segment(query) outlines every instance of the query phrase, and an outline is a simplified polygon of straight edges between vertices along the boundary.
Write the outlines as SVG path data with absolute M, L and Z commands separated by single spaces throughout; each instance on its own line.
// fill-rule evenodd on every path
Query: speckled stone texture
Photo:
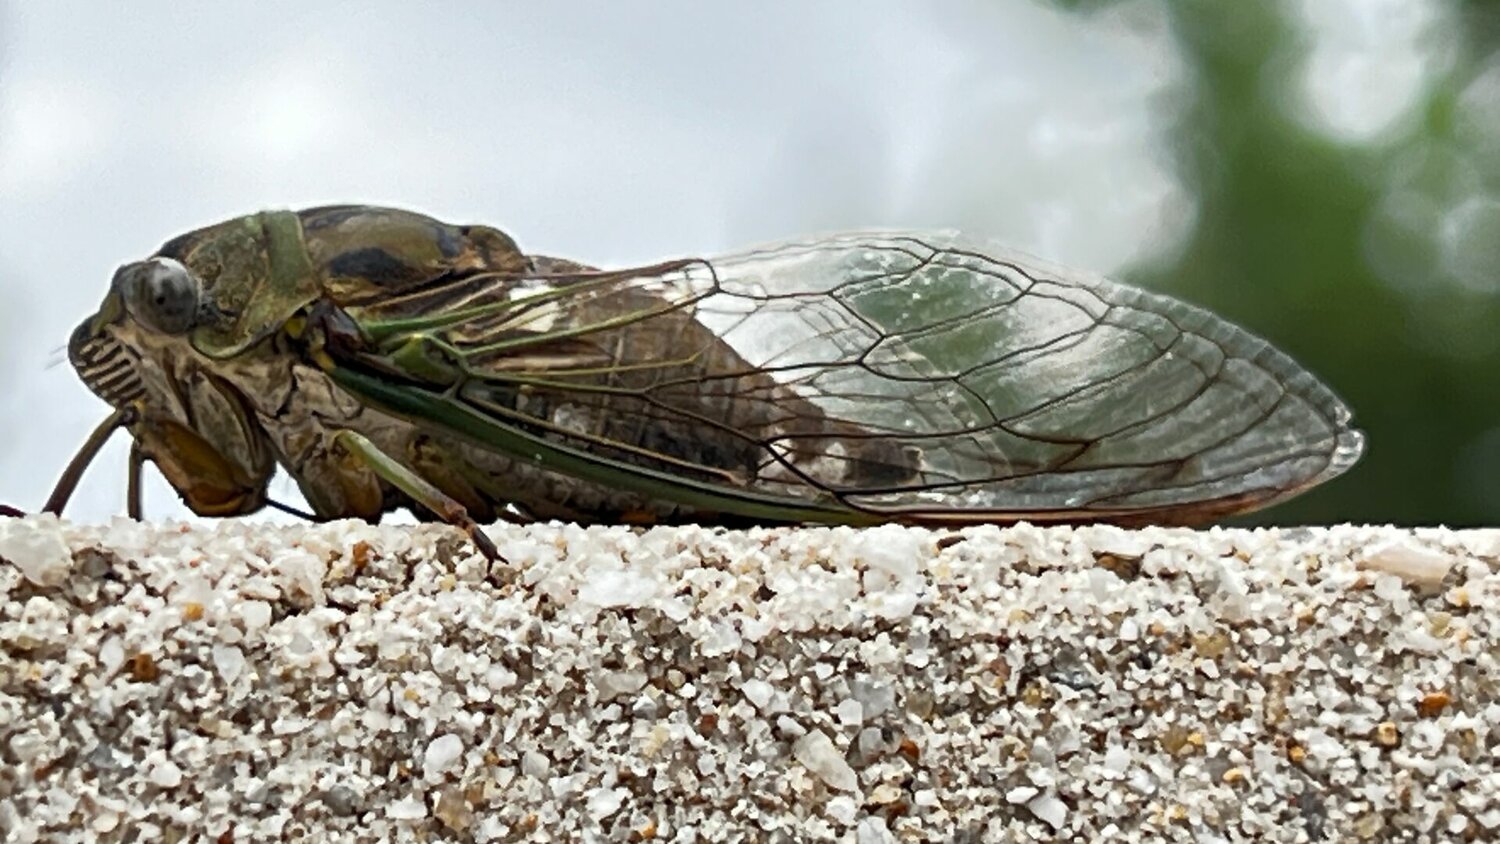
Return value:
M 449 528 L 345 524 L 284 528 L 260 524 L 83 526 L 40 517 L 0 520 L 0 821 L 6 842 L 70 840 L 884 841 L 1167 840 L 1192 841 L 1500 841 L 1500 532 L 1348 527 L 1259 531 L 1074 528 L 716 530 L 496 526 L 490 531 L 508 562 L 489 566 Z

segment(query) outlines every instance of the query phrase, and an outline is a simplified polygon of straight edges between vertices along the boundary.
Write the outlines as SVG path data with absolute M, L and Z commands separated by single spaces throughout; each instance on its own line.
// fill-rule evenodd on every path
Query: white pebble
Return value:
M 243 651 L 238 647 L 232 646 L 214 645 L 211 650 L 211 657 L 216 670 L 225 683 L 232 685 L 242 673 L 246 663 Z
M 1123 775 L 1129 768 L 1132 762 L 1132 757 L 1128 750 L 1123 746 L 1116 744 L 1110 746 L 1106 751 L 1103 766 L 1106 771 L 1116 776 Z
M 739 688 L 748 701 L 758 709 L 763 711 L 770 702 L 774 693 L 774 689 L 768 682 L 753 678 L 744 682 Z
M 1040 789 L 1032 786 L 1017 786 L 1006 792 L 1006 801 L 1012 804 L 1018 804 L 1025 803 L 1040 793 Z
M 287 593 L 300 596 L 314 602 L 321 602 L 323 595 L 323 581 L 327 573 L 327 562 L 322 558 L 304 549 L 287 549 L 275 559 L 274 571 L 278 576 L 278 583 Z
M 118 636 L 111 636 L 101 644 L 98 654 L 98 661 L 105 674 L 112 674 L 122 665 L 124 658 L 124 648 Z
M 586 573 L 587 579 L 578 590 L 578 598 L 582 602 L 605 608 L 616 607 L 644 607 L 663 590 L 657 578 L 648 577 L 627 569 L 593 569 Z
M 429 779 L 434 779 L 452 770 L 464 751 L 463 741 L 456 735 L 449 733 L 438 737 L 428 744 L 424 757 L 424 771 Z
M 1037 797 L 1027 803 L 1028 809 L 1039 819 L 1056 829 L 1062 828 L 1066 821 L 1067 805 L 1053 794 L 1049 793 Z
M 44 587 L 56 587 L 65 580 L 72 567 L 72 554 L 66 542 L 61 522 L 53 516 L 37 516 L 24 519 L 0 518 L 0 558 L 11 562 L 27 580 Z
M 395 820 L 413 820 L 425 818 L 428 814 L 428 808 L 424 801 L 416 797 L 411 797 L 392 801 L 386 808 L 386 816 Z
M 521 767 L 522 773 L 532 777 L 541 778 L 546 777 L 550 771 L 550 760 L 544 755 L 536 751 L 527 750 L 522 756 Z
M 270 604 L 260 600 L 245 600 L 238 605 L 238 612 L 246 632 L 254 632 L 265 628 L 269 625 L 272 613 Z
M 1439 585 L 1446 576 L 1454 561 L 1452 555 L 1420 545 L 1408 538 L 1380 545 L 1357 560 L 1361 568 L 1380 571 L 1395 575 L 1410 583 L 1428 587 Z
M 597 821 L 605 818 L 613 814 L 620 809 L 629 792 L 624 789 L 614 788 L 600 788 L 592 791 L 587 800 L 587 810 L 590 817 Z
M 836 709 L 836 714 L 841 724 L 845 726 L 856 726 L 863 723 L 863 706 L 857 699 L 847 698 L 840 702 Z
M 858 789 L 858 776 L 837 749 L 830 738 L 820 730 L 813 730 L 800 737 L 793 745 L 794 757 L 810 771 L 831 787 L 852 792 Z
M 877 816 L 867 816 L 860 821 L 856 830 L 856 844 L 895 844 L 897 839 L 889 829 L 884 819 Z
M 148 777 L 153 784 L 162 788 L 175 788 L 182 782 L 183 773 L 180 767 L 170 759 L 163 758 L 157 761 L 149 770 Z
M 648 679 L 646 673 L 639 671 L 603 671 L 596 676 L 595 685 L 599 700 L 604 701 L 609 700 L 621 695 L 629 695 L 640 691 L 645 685 Z
M 894 525 L 887 525 L 861 531 L 853 545 L 853 552 L 871 568 L 885 572 L 897 579 L 907 579 L 917 574 L 924 546 L 919 534 Z
M 894 706 L 895 696 L 895 689 L 885 682 L 871 679 L 856 679 L 851 687 L 852 696 L 862 705 L 862 712 L 865 717 L 876 717 L 890 709 Z
M 825 806 L 825 810 L 830 817 L 842 824 L 847 826 L 853 823 L 857 815 L 858 807 L 853 798 L 847 795 L 841 794 L 829 799 Z

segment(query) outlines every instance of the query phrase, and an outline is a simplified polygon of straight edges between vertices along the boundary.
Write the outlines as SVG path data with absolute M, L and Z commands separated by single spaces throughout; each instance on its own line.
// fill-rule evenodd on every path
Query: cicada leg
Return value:
M 135 403 L 115 410 L 97 426 L 65 469 L 44 506 L 43 512 L 60 515 L 82 477 L 89 464 L 117 428 L 132 425 L 138 417 L 138 409 Z
M 132 441 L 127 470 L 127 515 L 130 519 L 138 521 L 143 520 L 142 491 L 142 470 L 145 459 L 145 455 L 137 441 Z
M 364 461 L 371 471 L 447 522 L 463 530 L 481 553 L 492 562 L 503 560 L 490 539 L 486 536 L 461 503 L 380 450 L 373 442 L 356 432 L 345 430 L 335 434 L 334 440 L 348 452 Z
M 266 501 L 267 506 L 286 514 L 311 522 L 318 521 L 318 516 L 298 508 L 268 498 Z
M 534 523 L 537 519 L 517 506 L 508 503 L 515 490 L 505 489 L 494 476 L 454 456 L 452 452 L 427 438 L 423 437 L 414 442 L 409 456 L 413 466 L 417 468 L 421 475 L 462 503 L 473 513 L 477 513 L 487 520 L 499 519 L 514 524 L 524 525 Z

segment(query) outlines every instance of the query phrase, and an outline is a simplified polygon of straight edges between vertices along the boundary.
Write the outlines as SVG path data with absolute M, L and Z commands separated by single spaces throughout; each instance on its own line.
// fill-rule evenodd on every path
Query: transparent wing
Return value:
M 418 340 L 429 358 L 447 360 L 461 375 L 431 377 L 468 409 L 590 454 L 721 487 L 822 502 L 913 521 L 1038 519 L 1194 522 L 1276 501 L 1345 471 L 1362 452 L 1362 436 L 1349 427 L 1349 412 L 1328 389 L 1269 344 L 1198 308 L 946 233 L 878 233 L 789 242 L 707 260 L 689 260 L 605 273 L 542 258 L 529 276 L 480 278 L 440 285 L 360 313 L 387 355 Z

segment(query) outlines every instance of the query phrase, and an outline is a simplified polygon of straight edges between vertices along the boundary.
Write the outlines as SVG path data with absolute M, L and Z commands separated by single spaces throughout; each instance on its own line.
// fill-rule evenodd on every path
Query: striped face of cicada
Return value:
M 156 257 L 120 267 L 98 312 L 79 325 L 69 341 L 69 359 L 88 388 L 117 410 L 134 439 L 135 459 L 152 460 L 195 513 L 212 516 L 235 515 L 260 509 L 274 465 L 263 435 L 238 392 L 211 372 L 210 364 L 190 346 L 189 336 L 201 323 L 218 317 L 201 280 L 178 260 Z

